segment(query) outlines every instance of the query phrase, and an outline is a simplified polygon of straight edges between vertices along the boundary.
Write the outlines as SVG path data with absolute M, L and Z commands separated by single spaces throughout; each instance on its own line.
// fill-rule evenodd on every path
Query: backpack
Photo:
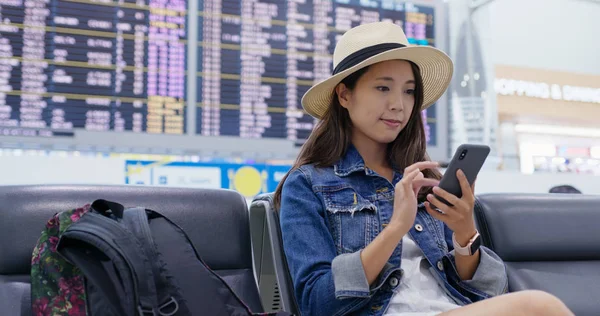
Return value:
M 90 204 L 76 209 L 55 214 L 47 223 L 32 254 L 31 282 L 32 309 L 34 315 L 107 316 L 159 315 L 164 316 L 203 315 L 220 316 L 243 315 L 292 315 L 285 312 L 253 314 L 223 279 L 210 269 L 202 260 L 185 232 L 168 218 L 158 212 L 142 208 L 125 209 L 121 204 L 104 200 L 97 200 Z

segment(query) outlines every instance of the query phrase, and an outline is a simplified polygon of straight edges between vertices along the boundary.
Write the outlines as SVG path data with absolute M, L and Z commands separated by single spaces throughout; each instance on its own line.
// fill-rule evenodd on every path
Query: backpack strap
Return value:
M 110 215 L 113 215 L 119 219 L 123 217 L 124 211 L 124 206 L 118 203 L 105 200 L 101 199 L 97 199 L 91 204 L 91 208 L 95 211 L 107 217 L 110 217 Z
M 90 212 L 68 228 L 60 238 L 57 251 L 82 271 L 87 279 L 100 289 L 116 311 L 121 311 L 121 315 L 156 315 L 158 307 L 154 278 L 148 276 L 152 275 L 152 268 L 148 259 L 143 251 L 143 247 L 137 238 L 115 221 L 109 218 L 96 213 Z M 104 263 L 108 259 L 119 274 L 119 279 L 108 272 L 102 261 L 89 255 L 94 254 L 100 258 L 104 257 Z M 135 302 L 138 306 L 132 306 L 130 302 Z
M 123 214 L 123 223 L 139 240 L 152 268 L 157 294 L 158 309 L 157 311 L 159 315 L 164 316 L 174 315 L 180 310 L 180 303 L 176 300 L 172 294 L 174 290 L 172 286 L 168 281 L 165 276 L 166 271 L 160 271 L 166 269 L 159 257 L 156 248 L 148 222 L 148 215 L 145 208 L 138 207 L 125 210 Z M 185 306 L 181 306 L 185 310 Z

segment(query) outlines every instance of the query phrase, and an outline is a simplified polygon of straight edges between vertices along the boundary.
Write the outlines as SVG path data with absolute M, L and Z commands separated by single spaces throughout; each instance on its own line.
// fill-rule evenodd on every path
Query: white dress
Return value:
M 391 299 L 389 306 L 384 315 L 391 316 L 425 316 L 436 315 L 440 313 L 460 307 L 446 294 L 429 270 L 431 266 L 418 246 L 407 233 L 402 240 L 402 255 L 401 266 L 404 271 L 403 276 Z

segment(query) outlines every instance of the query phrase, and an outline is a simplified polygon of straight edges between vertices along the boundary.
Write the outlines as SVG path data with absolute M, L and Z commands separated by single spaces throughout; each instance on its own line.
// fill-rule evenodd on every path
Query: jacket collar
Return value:
M 358 171 L 366 171 L 366 167 L 364 161 L 362 157 L 358 151 L 352 143 L 350 143 L 343 157 L 334 164 L 334 172 L 337 176 L 344 177 Z M 396 165 L 392 160 L 391 164 L 394 171 L 401 174 Z
M 340 160 L 334 164 L 334 172 L 337 176 L 344 177 L 349 175 L 354 172 L 359 171 L 365 171 L 365 164 L 363 158 L 353 144 L 350 144 L 346 150 L 346 152 Z

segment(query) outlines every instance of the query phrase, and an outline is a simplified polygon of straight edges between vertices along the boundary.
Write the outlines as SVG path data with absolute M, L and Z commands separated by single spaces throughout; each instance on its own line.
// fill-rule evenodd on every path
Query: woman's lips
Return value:
M 401 125 L 401 121 L 392 119 L 382 119 L 383 122 L 388 126 L 394 128 L 399 127 Z

